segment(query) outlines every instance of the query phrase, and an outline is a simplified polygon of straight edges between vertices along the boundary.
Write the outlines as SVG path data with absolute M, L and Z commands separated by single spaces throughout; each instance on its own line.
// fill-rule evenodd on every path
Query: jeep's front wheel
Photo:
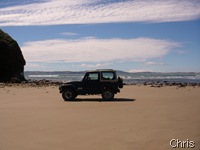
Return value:
M 103 100 L 113 100 L 114 96 L 114 92 L 113 91 L 109 89 L 105 89 L 104 91 L 103 89 L 102 96 Z
M 66 89 L 62 92 L 62 96 L 65 101 L 72 100 L 74 100 L 76 97 L 75 92 L 71 89 Z

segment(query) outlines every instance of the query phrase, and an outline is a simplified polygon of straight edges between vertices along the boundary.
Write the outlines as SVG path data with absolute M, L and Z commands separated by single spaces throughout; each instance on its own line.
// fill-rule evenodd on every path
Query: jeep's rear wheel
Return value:
M 62 96 L 65 101 L 72 100 L 74 100 L 76 97 L 74 90 L 70 89 L 66 89 L 62 92 Z
M 106 89 L 102 92 L 102 96 L 103 100 L 113 100 L 114 96 L 114 92 L 110 89 Z

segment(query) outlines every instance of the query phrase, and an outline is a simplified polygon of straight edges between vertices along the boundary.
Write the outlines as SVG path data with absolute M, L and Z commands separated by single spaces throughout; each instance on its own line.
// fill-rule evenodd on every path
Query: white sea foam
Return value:
M 119 72 L 118 75 L 124 79 L 124 83 L 143 83 L 148 81 L 152 81 L 157 82 L 157 81 L 162 82 L 166 81 L 169 82 L 173 82 L 186 83 L 184 82 L 191 83 L 200 83 L 200 73 L 196 72 L 181 72 L 183 73 L 178 72 L 170 73 L 171 72 L 166 73 L 152 72 L 130 73 L 123 72 Z M 25 72 L 25 78 L 28 79 L 32 79 L 37 80 L 46 79 L 56 81 L 81 81 L 84 76 L 84 72 L 79 73 L 75 72 L 32 72 Z
M 56 78 L 60 76 L 58 75 L 28 75 L 28 77 L 33 78 Z

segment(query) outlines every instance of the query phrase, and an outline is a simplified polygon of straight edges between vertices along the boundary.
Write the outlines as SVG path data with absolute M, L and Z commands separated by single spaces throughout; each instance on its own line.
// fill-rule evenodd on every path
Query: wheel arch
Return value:
M 103 86 L 101 90 L 102 93 L 103 91 L 108 89 L 113 91 L 115 95 L 118 91 L 119 90 L 117 90 L 112 86 Z
M 75 86 L 71 85 L 63 85 L 62 87 L 62 91 L 67 90 L 65 89 L 70 89 L 75 91 Z

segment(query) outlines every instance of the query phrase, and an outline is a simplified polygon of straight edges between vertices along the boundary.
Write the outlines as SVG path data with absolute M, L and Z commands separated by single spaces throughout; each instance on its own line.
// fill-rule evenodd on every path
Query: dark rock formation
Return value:
M 25 80 L 24 75 L 24 66 L 26 63 L 21 51 L 21 50 L 17 42 L 13 39 L 7 34 L 0 29 L 0 82 L 20 82 L 24 80 Z

